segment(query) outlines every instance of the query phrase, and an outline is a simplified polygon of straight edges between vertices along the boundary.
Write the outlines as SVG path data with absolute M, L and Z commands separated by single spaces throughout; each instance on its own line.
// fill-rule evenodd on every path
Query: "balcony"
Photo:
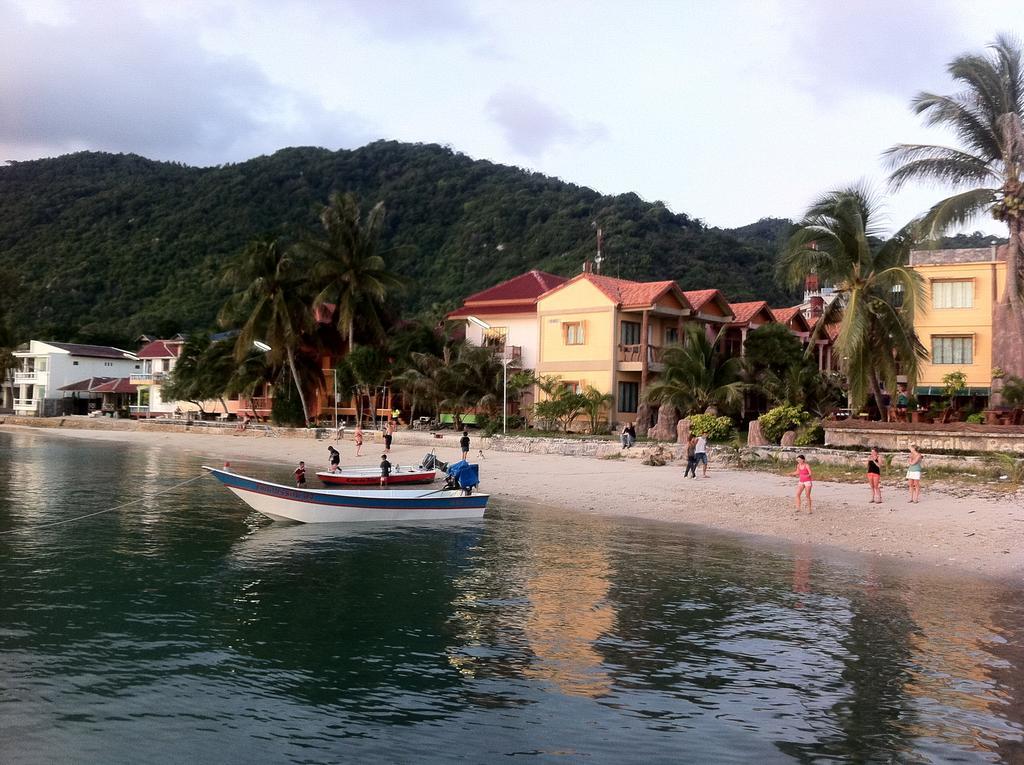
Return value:
M 14 409 L 31 409 L 33 410 L 37 408 L 38 401 L 35 399 L 19 398 L 15 398 L 13 403 Z
M 160 383 L 166 378 L 167 374 L 166 372 L 159 371 L 155 372 L 149 372 L 133 373 L 129 375 L 130 382 L 137 385 L 142 384 L 147 384 Z
M 495 355 L 501 359 L 508 359 L 511 365 L 517 366 L 521 363 L 522 357 L 522 346 L 516 346 L 504 344 L 485 344 L 485 346 L 493 351 Z
M 29 370 L 27 371 L 18 371 L 14 372 L 14 383 L 34 383 L 37 379 L 37 370 Z
M 618 349 L 618 368 L 623 371 L 642 371 L 643 349 L 642 344 L 619 344 Z M 647 362 L 649 371 L 662 371 L 664 367 L 662 361 L 663 347 L 648 344 L 647 351 Z
M 129 412 L 130 416 L 147 416 L 150 412 L 150 406 L 130 405 L 129 408 Z

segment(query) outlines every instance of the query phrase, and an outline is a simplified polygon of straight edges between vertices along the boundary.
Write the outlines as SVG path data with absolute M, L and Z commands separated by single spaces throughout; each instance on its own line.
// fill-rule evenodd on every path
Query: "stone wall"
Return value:
M 893 423 L 842 421 L 825 424 L 825 446 L 859 446 L 865 448 L 875 446 L 880 449 L 892 451 L 907 451 L 911 444 L 916 444 L 921 451 L 944 450 L 1011 453 L 1024 455 L 1024 426 L 995 426 L 967 423 L 934 424 L 914 423 Z

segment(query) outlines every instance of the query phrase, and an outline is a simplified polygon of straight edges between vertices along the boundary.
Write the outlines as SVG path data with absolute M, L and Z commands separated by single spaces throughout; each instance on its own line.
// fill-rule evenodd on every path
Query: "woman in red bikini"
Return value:
M 806 490 L 808 514 L 812 514 L 813 510 L 811 494 L 813 481 L 812 471 L 803 454 L 797 456 L 797 468 L 791 475 L 798 477 L 798 485 L 795 498 L 795 508 L 798 513 L 801 509 L 801 498 Z

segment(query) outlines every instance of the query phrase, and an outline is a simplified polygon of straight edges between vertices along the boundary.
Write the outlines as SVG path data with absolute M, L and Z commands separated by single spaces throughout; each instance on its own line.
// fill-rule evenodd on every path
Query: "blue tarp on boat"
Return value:
M 480 484 L 479 475 L 479 466 L 475 464 L 471 464 L 464 460 L 450 464 L 447 471 L 448 475 L 458 481 L 459 486 L 464 489 L 470 489 L 475 487 Z

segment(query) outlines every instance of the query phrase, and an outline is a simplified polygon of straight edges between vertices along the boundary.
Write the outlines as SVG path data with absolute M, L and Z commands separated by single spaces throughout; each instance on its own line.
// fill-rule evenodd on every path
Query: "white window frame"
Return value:
M 946 335 L 942 336 L 931 336 L 931 364 L 936 365 L 945 365 L 966 366 L 974 364 L 974 335 Z M 958 353 L 954 341 L 964 341 L 965 345 L 960 348 Z
M 931 286 L 932 305 L 933 309 L 970 309 L 974 307 L 974 301 L 975 279 L 942 279 L 932 281 Z

